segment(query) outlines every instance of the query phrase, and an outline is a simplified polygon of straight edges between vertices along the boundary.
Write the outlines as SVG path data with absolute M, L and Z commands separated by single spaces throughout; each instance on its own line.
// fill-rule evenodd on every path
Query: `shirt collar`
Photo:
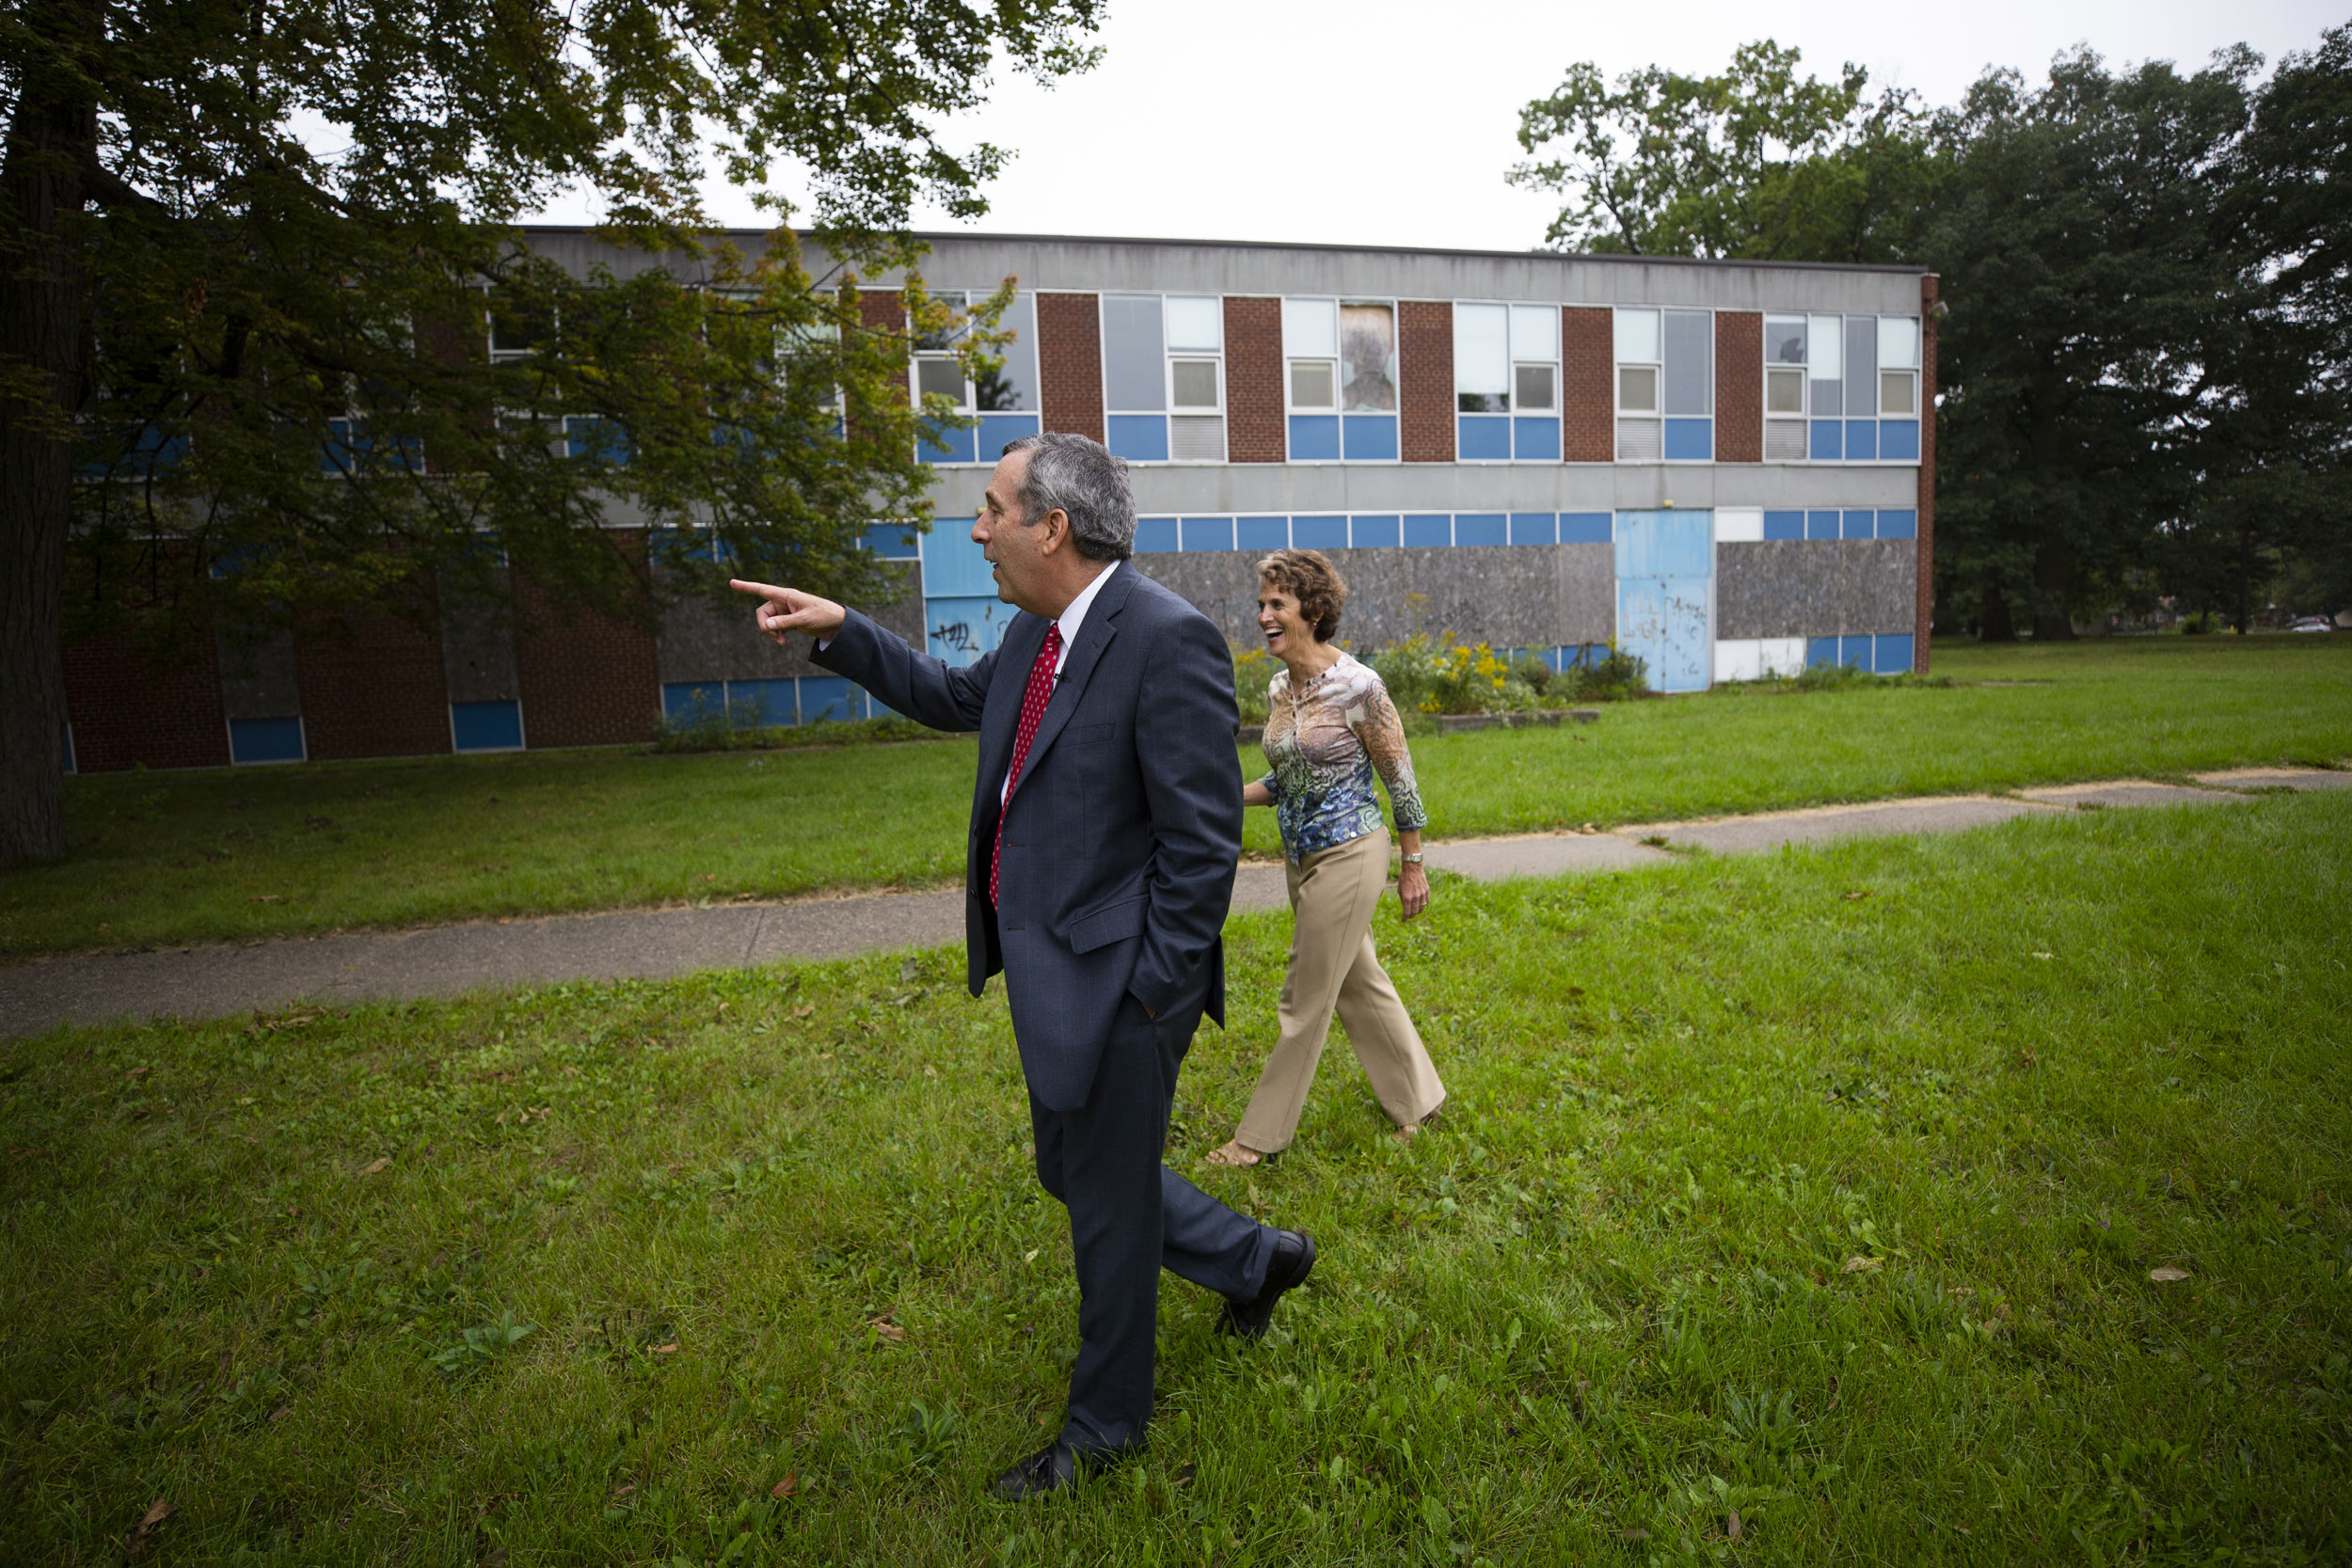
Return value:
M 1092 602 L 1118 566 L 1117 561 L 1106 563 L 1086 587 L 1080 590 L 1056 622 L 1061 636 L 1061 646 L 1056 668 L 1057 675 L 1067 659 Z

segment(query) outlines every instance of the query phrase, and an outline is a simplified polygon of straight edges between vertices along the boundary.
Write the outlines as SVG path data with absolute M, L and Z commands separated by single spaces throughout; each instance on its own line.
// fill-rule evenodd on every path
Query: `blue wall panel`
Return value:
M 1161 415 L 1112 415 L 1106 419 L 1107 446 L 1113 453 L 1131 462 L 1166 462 L 1168 454 L 1167 418 Z
M 1399 453 L 1397 416 L 1385 414 L 1351 414 L 1343 416 L 1344 433 L 1344 455 L 1347 461 L 1396 461 Z
M 1557 519 L 1554 514 L 1515 514 L 1510 515 L 1509 535 L 1512 545 L 1530 546 L 1549 546 L 1557 543 Z
M 934 465 L 970 465 L 977 461 L 975 432 L 967 428 L 939 431 L 936 437 L 927 435 L 918 436 L 917 454 L 920 461 Z
M 1391 515 L 1353 515 L 1350 520 L 1351 547 L 1397 547 L 1400 544 L 1400 517 Z
M 1286 547 L 1289 542 L 1289 519 L 1285 516 L 1240 517 L 1237 524 L 1237 547 L 1245 551 L 1269 552 Z
M 1801 540 L 1805 536 L 1805 514 L 1798 511 L 1767 511 L 1764 515 L 1764 538 L 1769 541 Z
M 1180 536 L 1177 519 L 1170 517 L 1144 517 L 1138 519 L 1134 539 L 1134 550 L 1139 554 L 1178 552 L 1180 546 Z
M 1457 461 L 1504 461 L 1511 457 L 1511 436 L 1510 419 L 1505 416 L 1457 416 Z
M 924 609 L 927 645 L 933 656 L 960 668 L 972 664 L 985 652 L 998 645 L 1015 610 L 991 594 L 927 598 Z M 802 692 L 804 717 L 806 712 L 807 692 Z
M 1917 513 L 1914 510 L 1882 510 L 1877 515 L 1877 537 L 1883 539 L 1909 539 L 1916 537 Z
M 691 722 L 699 715 L 723 712 L 725 705 L 724 683 L 721 681 L 667 683 L 662 688 L 663 717 L 676 722 Z M 511 703 L 453 704 L 453 724 L 455 750 L 512 749 L 475 744 L 469 741 L 469 725 L 480 725 L 484 721 L 481 714 L 470 710 L 502 709 L 518 706 Z
M 1207 550 L 1230 551 L 1235 548 L 1233 523 L 1230 517 L 1187 517 L 1181 520 L 1181 547 L 1185 551 Z
M 1813 461 L 1837 461 L 1842 455 L 1842 421 L 1832 420 L 1815 420 L 1810 422 L 1808 456 Z
M 231 761 L 237 764 L 296 762 L 303 761 L 305 753 L 301 721 L 297 718 L 230 720 Z
M 1842 515 L 1842 524 L 1840 537 L 1847 539 L 1868 539 L 1874 537 L 1874 515 L 1868 510 L 1847 510 Z
M 1848 461 L 1873 460 L 1878 456 L 1876 421 L 1867 420 L 1851 420 L 1845 422 L 1845 456 Z
M 802 721 L 805 723 L 866 718 L 865 694 L 855 684 L 842 676 L 802 677 L 800 695 Z
M 1873 667 L 1873 639 L 1866 635 L 1850 635 L 1839 637 L 1837 663 L 1867 672 Z
M 919 559 L 921 534 L 915 530 L 898 525 L 879 525 L 867 530 L 862 539 L 864 547 L 885 559 L 898 560 Z
M 1456 515 L 1454 521 L 1454 541 L 1457 546 L 1499 546 L 1508 543 L 1507 520 L 1504 515 Z
M 1336 461 L 1340 458 L 1340 423 L 1338 416 L 1325 415 L 1309 416 L 1292 415 L 1288 421 L 1288 460 L 1294 462 L 1314 462 Z
M 1518 461 L 1561 461 L 1561 422 L 1557 417 L 1532 418 L 1522 417 L 1514 420 L 1515 455 Z
M 459 752 L 509 751 L 521 749 L 523 737 L 519 703 L 515 701 L 452 704 L 453 750 Z M 665 716 L 671 711 L 671 693 L 675 688 L 663 688 Z M 719 683 L 707 683 L 714 705 L 719 699 Z
M 1347 522 L 1343 516 L 1293 516 L 1292 521 L 1292 541 L 1295 547 L 1325 550 L 1347 547 Z
M 977 440 L 977 457 L 980 462 L 992 466 L 998 460 L 1006 444 L 1014 439 L 1041 434 L 1041 417 L 1034 413 L 996 413 L 980 415 Z
M 727 712 L 732 722 L 754 727 L 788 727 L 798 722 L 795 683 L 790 677 L 727 682 Z
M 1447 546 L 1453 543 L 1453 520 L 1451 515 L 1412 515 L 1404 517 L 1402 523 L 1402 542 L 1405 546 L 1416 547 Z
M 1836 511 L 1817 511 L 1806 513 L 1805 537 L 1809 539 L 1837 539 L 1841 533 L 1841 515 Z
M 920 536 L 918 545 L 922 567 L 923 592 L 927 599 L 983 595 L 993 598 L 996 591 L 993 568 L 983 554 L 982 547 L 972 540 L 967 527 L 944 523 Z
M 1806 668 L 1813 669 L 1835 666 L 1838 661 L 1838 638 L 1833 637 L 1808 638 L 1806 647 Z
M 1920 439 L 1919 421 L 1913 420 L 1889 420 L 1879 422 L 1879 454 L 1882 459 L 1916 462 L 1920 455 Z
M 1558 539 L 1560 544 L 1609 543 L 1613 539 L 1613 515 L 1608 513 L 1581 513 L 1560 515 Z
M 1713 457 L 1711 420 L 1698 419 L 1670 419 L 1665 421 L 1663 436 L 1663 457 L 1670 461 L 1711 461 Z
M 1908 635 L 1881 635 L 1874 639 L 1874 672 L 1881 674 L 1899 674 L 1911 670 L 1914 657 L 1914 638 Z

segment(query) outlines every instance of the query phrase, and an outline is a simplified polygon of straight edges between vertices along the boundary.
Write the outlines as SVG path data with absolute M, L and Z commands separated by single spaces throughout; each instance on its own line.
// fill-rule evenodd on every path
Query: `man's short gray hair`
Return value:
M 1070 517 L 1075 546 L 1081 556 L 1097 561 L 1120 561 L 1132 555 L 1136 518 L 1125 462 L 1090 438 L 1074 434 L 1046 433 L 1007 442 L 1002 452 L 1027 451 L 1030 459 L 1017 493 L 1024 526 L 1030 526 L 1057 508 Z

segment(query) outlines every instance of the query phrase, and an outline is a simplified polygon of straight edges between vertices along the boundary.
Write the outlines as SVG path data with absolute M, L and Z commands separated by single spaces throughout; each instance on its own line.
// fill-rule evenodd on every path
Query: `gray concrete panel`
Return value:
M 1916 269 L 1691 261 L 1682 259 L 1392 248 L 1209 241 L 941 233 L 923 235 L 930 251 L 919 268 L 932 288 L 992 290 L 1010 276 L 1030 290 L 1359 296 L 1373 298 L 1502 300 L 1916 314 L 1922 273 Z M 662 266 L 689 280 L 707 276 L 707 264 L 681 257 L 645 257 L 612 249 L 580 228 L 533 226 L 524 230 L 534 248 L 581 276 L 600 263 L 626 277 Z M 765 253 L 766 230 L 733 230 L 725 236 L 749 257 Z M 835 261 L 812 245 L 803 245 L 804 262 L 819 279 L 835 272 Z M 896 286 L 901 274 L 879 271 L 866 279 L 873 286 Z
M 1558 575 L 1534 565 L 1540 555 L 1557 554 L 1559 546 L 1345 549 L 1326 552 L 1351 587 L 1338 640 L 1358 649 L 1375 649 L 1421 631 L 1434 634 L 1449 630 L 1468 641 L 1487 641 L 1498 646 L 1547 646 L 1568 640 L 1559 635 L 1561 609 Z M 1249 551 L 1142 555 L 1134 559 L 1138 569 L 1181 594 L 1218 624 L 1230 641 L 1251 647 L 1263 641 L 1254 625 L 1257 555 Z M 1591 575 L 1586 562 L 1579 585 Z
M 453 582 L 444 582 L 440 594 L 440 622 L 448 696 L 452 704 L 519 700 L 519 684 L 511 614 L 502 596 L 508 590 L 508 573 L 501 567 L 493 574 L 501 599 L 486 598 Z
M 216 638 L 225 717 L 231 721 L 294 717 L 301 712 L 293 634 L 282 630 L 239 634 L 223 629 Z
M 1554 547 L 1557 605 L 1556 636 L 1549 641 L 1561 644 L 1607 642 L 1615 637 L 1616 583 L 1613 545 L 1589 542 Z
M 1722 640 L 1809 636 L 1915 633 L 1916 616 L 1916 544 L 1909 540 L 1806 541 L 1723 544 L 1716 550 L 1717 604 L 1715 635 Z

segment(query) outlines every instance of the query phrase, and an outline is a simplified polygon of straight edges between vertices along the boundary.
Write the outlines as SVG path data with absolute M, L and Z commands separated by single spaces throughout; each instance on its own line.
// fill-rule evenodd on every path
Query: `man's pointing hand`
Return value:
M 819 641 L 833 636 L 843 626 L 847 611 L 837 603 L 793 589 L 731 578 L 730 587 L 736 591 L 759 596 L 762 600 L 755 614 L 759 630 L 780 644 L 786 643 L 789 632 L 799 631 Z

